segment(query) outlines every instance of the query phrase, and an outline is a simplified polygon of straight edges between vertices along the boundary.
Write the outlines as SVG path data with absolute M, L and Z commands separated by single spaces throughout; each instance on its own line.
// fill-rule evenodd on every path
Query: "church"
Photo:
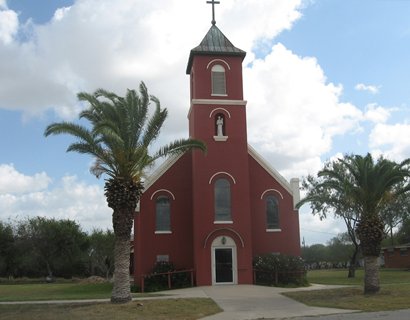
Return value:
M 150 273 L 157 261 L 170 261 L 179 269 L 194 269 L 195 285 L 253 284 L 253 270 L 252 261 L 255 256 L 270 253 L 300 256 L 299 214 L 295 206 L 299 199 L 299 179 L 292 179 L 288 182 L 248 144 L 246 117 L 247 102 L 243 96 L 242 65 L 246 52 L 234 46 L 216 25 L 213 12 L 212 26 L 198 46 L 190 51 L 186 72 L 190 79 L 190 107 L 188 115 L 190 137 L 204 141 L 207 146 L 207 153 L 195 151 L 167 159 L 145 182 L 145 189 L 135 216 L 134 235 L 134 281 L 139 284 L 142 276 Z

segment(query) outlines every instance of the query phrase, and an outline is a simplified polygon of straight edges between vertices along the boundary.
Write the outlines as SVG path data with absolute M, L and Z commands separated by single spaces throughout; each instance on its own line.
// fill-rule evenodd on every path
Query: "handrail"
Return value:
M 172 287 L 171 275 L 173 274 L 182 273 L 190 273 L 191 281 L 191 287 L 195 286 L 194 285 L 194 269 L 187 269 L 185 270 L 180 270 L 167 272 L 161 273 L 157 273 L 147 274 L 141 275 L 141 291 L 143 294 L 145 287 L 145 278 L 150 277 L 156 276 L 167 275 L 168 279 L 168 289 L 171 289 Z

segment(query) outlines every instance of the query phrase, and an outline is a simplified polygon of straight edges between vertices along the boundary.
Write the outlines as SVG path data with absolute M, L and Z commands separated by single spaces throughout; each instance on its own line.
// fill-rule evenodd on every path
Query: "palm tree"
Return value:
M 399 164 L 381 157 L 375 162 L 369 153 L 365 156 L 355 155 L 344 156 L 344 159 L 338 159 L 335 166 L 328 166 L 319 172 L 317 176 L 321 179 L 316 187 L 338 196 L 343 201 L 343 205 L 351 212 L 356 212 L 359 219 L 355 230 L 360 242 L 360 246 L 364 257 L 365 267 L 364 293 L 375 293 L 380 290 L 379 281 L 379 271 L 377 259 L 380 254 L 382 240 L 384 236 L 384 226 L 381 214 L 383 208 L 400 195 L 410 191 L 410 184 L 408 180 L 410 176 L 410 158 Z M 300 205 L 313 200 L 308 197 L 301 201 Z
M 158 137 L 162 126 L 168 114 L 167 109 L 162 109 L 157 98 L 149 94 L 145 85 L 142 81 L 139 87 L 139 94 L 134 90 L 127 90 L 125 97 L 121 97 L 112 92 L 100 89 L 91 94 L 83 92 L 78 94 L 78 99 L 88 103 L 89 107 L 80 113 L 79 118 L 89 121 L 89 127 L 69 122 L 54 123 L 49 125 L 44 132 L 45 136 L 60 134 L 68 134 L 75 137 L 76 141 L 68 146 L 67 151 L 72 151 L 93 156 L 95 160 L 94 164 L 90 170 L 96 177 L 106 176 L 105 193 L 109 207 L 113 209 L 113 214 L 112 218 L 115 237 L 114 262 L 114 283 L 111 301 L 117 303 L 123 303 L 131 300 L 129 280 L 130 251 L 130 239 L 135 209 L 143 189 L 142 177 L 146 169 L 153 165 L 154 161 L 161 157 L 183 153 L 194 148 L 205 151 L 206 147 L 202 142 L 192 139 L 178 140 L 160 148 L 154 153 L 150 154 L 149 148 Z M 155 105 L 155 109 L 150 116 L 149 109 L 151 102 Z

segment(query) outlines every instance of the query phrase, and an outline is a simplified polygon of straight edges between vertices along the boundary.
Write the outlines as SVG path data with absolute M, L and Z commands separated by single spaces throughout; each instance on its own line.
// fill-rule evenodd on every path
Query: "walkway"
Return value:
M 274 318 L 278 319 L 308 316 L 313 316 L 356 312 L 353 310 L 347 310 L 328 308 L 310 307 L 284 296 L 279 292 L 303 290 L 313 290 L 330 288 L 333 286 L 327 286 L 315 285 L 310 287 L 304 288 L 289 289 L 249 285 L 225 285 L 223 286 L 215 286 L 199 287 L 161 292 L 178 298 L 193 297 L 207 297 L 212 299 L 225 311 L 215 315 L 206 317 L 201 320 L 236 320 L 263 319 Z
M 202 318 L 202 320 L 246 320 L 263 319 L 267 320 L 280 319 L 305 320 L 372 320 L 376 319 L 389 320 L 397 320 L 410 319 L 410 309 L 385 312 L 355 313 L 355 310 L 349 310 L 329 308 L 310 307 L 286 297 L 280 294 L 281 292 L 307 290 L 314 290 L 334 288 L 339 286 L 314 285 L 309 287 L 292 289 L 247 285 L 226 285 L 222 286 L 215 286 L 197 287 L 159 292 L 166 296 L 139 298 L 133 300 L 193 298 L 212 298 L 224 311 L 215 315 Z M 0 302 L 0 304 L 43 304 L 51 303 L 55 304 L 64 303 L 98 303 L 110 301 L 107 299 L 93 299 L 89 300 L 42 301 Z

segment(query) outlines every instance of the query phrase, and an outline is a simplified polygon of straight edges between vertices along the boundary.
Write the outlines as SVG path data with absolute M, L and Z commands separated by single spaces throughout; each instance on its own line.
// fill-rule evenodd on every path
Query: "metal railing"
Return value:
M 194 285 L 194 269 L 186 269 L 188 270 L 183 270 L 173 271 L 162 273 L 156 273 L 144 275 L 141 276 L 141 292 L 144 292 L 145 290 L 146 279 L 149 278 L 161 277 L 166 276 L 167 278 L 167 285 L 168 289 L 172 289 L 173 287 L 172 279 L 173 275 L 184 273 L 188 273 L 190 276 L 190 284 L 192 288 Z
M 253 284 L 265 284 L 277 286 L 279 283 L 286 284 L 290 282 L 293 282 L 297 280 L 300 282 L 306 277 L 306 270 L 286 271 L 271 271 L 255 269 L 253 271 Z

